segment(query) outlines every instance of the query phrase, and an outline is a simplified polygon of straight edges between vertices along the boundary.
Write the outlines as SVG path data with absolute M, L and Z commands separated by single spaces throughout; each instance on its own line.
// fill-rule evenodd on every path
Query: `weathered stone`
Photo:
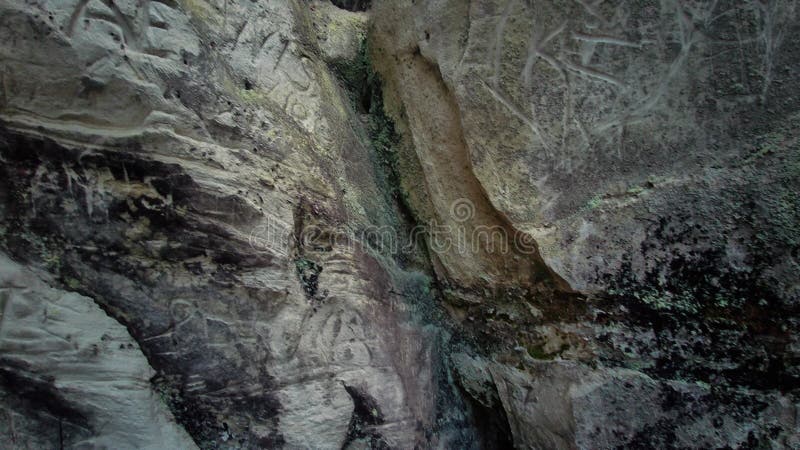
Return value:
M 189 0 L 45 0 L 0 2 L 0 273 L 3 314 L 0 324 L 0 434 L 13 447 L 234 448 L 795 448 L 798 442 L 800 184 L 798 140 L 798 9 L 796 0 L 691 2 L 459 0 L 305 1 Z
M 52 287 L 54 283 L 45 275 L 39 275 L 0 254 L 0 290 L 2 297 L 2 315 L 0 321 L 0 391 L 3 413 L 0 422 L 0 440 L 14 448 L 196 448 L 184 429 L 178 425 L 148 381 L 155 374 L 137 344 L 122 325 L 106 315 L 90 298 Z
M 360 49 L 364 18 L 319 2 L 127 1 L 73 1 L 0 4 L 0 86 L 3 246 L 19 262 L 51 271 L 64 288 L 88 296 L 129 329 L 158 375 L 152 381 L 180 423 L 201 447 L 246 447 L 337 448 L 357 438 L 351 428 L 359 404 L 348 391 L 355 388 L 381 408 L 381 422 L 361 431 L 393 447 L 407 448 L 437 439 L 436 409 L 457 394 L 439 390 L 440 375 L 433 372 L 437 331 L 423 331 L 400 306 L 388 272 L 405 273 L 361 242 L 351 230 L 394 225 L 401 220 L 378 187 L 375 164 L 347 96 L 326 62 L 355 57 Z M 347 238 L 328 249 L 308 244 L 295 233 L 310 225 Z M 462 414 L 447 424 L 456 440 L 473 434 Z M 312 297 L 299 270 L 304 259 L 317 266 Z M 98 442 L 108 442 L 116 431 L 96 428 Z M 349 26 L 323 41 L 323 27 Z M 140 427 L 156 427 L 154 420 L 142 414 Z

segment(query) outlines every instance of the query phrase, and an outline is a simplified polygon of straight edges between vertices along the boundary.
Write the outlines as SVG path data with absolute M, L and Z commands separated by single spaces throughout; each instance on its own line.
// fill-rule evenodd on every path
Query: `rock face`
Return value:
M 108 316 L 89 298 L 49 286 L 50 282 L 9 259 L 6 255 L 0 255 L 0 284 L 3 294 L 1 348 L 2 354 L 3 405 L 6 406 L 2 440 L 13 447 L 26 448 L 62 448 L 67 443 L 86 448 L 196 448 L 191 438 L 176 422 L 161 400 L 150 389 L 150 379 L 154 374 L 142 352 L 123 326 Z M 102 432 L 97 433 L 98 418 L 102 418 Z
M 477 370 L 455 363 L 467 392 L 506 411 L 515 446 L 532 448 L 695 447 L 797 446 L 797 433 L 796 415 L 798 376 L 798 255 L 800 158 L 797 136 L 798 47 L 789 37 L 800 27 L 797 2 L 633 2 L 415 1 L 378 2 L 373 9 L 372 54 L 386 82 L 386 105 L 408 143 L 400 158 L 413 206 L 421 220 L 463 231 L 473 245 L 432 252 L 448 308 L 493 356 Z M 467 217 L 447 207 L 470 199 Z M 498 230 L 496 238 L 485 239 L 484 230 Z M 475 386 L 489 386 L 490 396 Z M 484 382 L 469 379 L 482 373 Z
M 358 117 L 326 62 L 357 56 L 366 17 L 319 2 L 92 1 L 2 2 L 2 20 L 2 190 L 3 245 L 17 262 L 52 272 L 62 288 L 89 298 L 128 329 L 156 372 L 151 398 L 161 398 L 200 447 L 240 447 L 337 448 L 367 444 L 403 448 L 425 445 L 459 446 L 458 439 L 476 440 L 456 393 L 448 385 L 438 350 L 443 334 L 412 323 L 403 295 L 430 295 L 426 276 L 406 271 L 351 236 L 368 227 L 397 227 L 401 218 L 379 186 L 378 167 Z M 63 440 L 67 447 L 116 439 L 116 431 L 105 427 L 120 396 L 110 394 L 101 399 L 61 392 L 57 368 L 23 367 L 3 359 L 9 377 L 57 377 L 48 387 L 69 406 L 76 402 L 99 403 Z M 141 435 L 113 445 L 134 448 L 148 445 L 161 423 L 142 413 Z M 105 358 L 123 358 L 101 345 L 97 362 L 87 358 L 81 377 L 104 377 Z M 25 396 L 14 383 L 5 385 L 4 406 L 19 416 L 13 405 Z M 4 433 L 37 433 L 37 427 L 22 428 L 4 420 Z M 162 448 L 189 447 L 162 441 Z M 134 370 L 140 391 L 142 368 Z M 449 404 L 446 419 L 436 412 Z
M 0 408 L 0 435 L 15 448 L 616 448 L 791 448 L 800 446 L 798 249 L 800 232 L 800 118 L 797 2 L 632 2 L 464 1 L 26 0 L 0 2 Z
M 428 66 L 451 100 L 449 105 L 436 102 L 458 116 L 463 152 L 489 203 L 514 226 L 534 237 L 547 264 L 576 290 L 608 289 L 623 274 L 639 282 L 649 276 L 675 277 L 678 270 L 697 261 L 744 272 L 759 270 L 782 280 L 776 288 L 784 297 L 797 299 L 797 267 L 786 262 L 796 245 L 797 219 L 793 195 L 797 186 L 797 153 L 792 151 L 798 104 L 791 99 L 799 81 L 791 76 L 798 64 L 796 43 L 789 38 L 798 27 L 796 1 L 756 2 L 605 2 L 539 2 L 501 1 L 436 1 L 414 7 L 413 2 L 388 2 L 376 19 L 386 18 L 385 26 L 376 26 L 376 35 L 385 34 L 385 51 Z M 407 68 L 388 63 L 385 71 L 398 82 L 397 91 L 405 107 L 431 110 L 424 92 L 403 89 L 417 81 Z M 423 130 L 413 125 L 416 116 L 409 118 L 416 139 L 423 139 Z M 757 184 L 778 184 L 780 188 L 760 190 Z M 771 218 L 763 217 L 764 208 L 775 208 Z

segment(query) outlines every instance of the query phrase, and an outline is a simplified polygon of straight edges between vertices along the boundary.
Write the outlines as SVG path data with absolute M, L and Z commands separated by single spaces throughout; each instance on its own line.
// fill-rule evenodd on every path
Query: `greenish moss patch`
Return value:
M 315 298 L 317 293 L 319 276 L 323 269 L 321 265 L 309 259 L 303 257 L 299 257 L 294 261 L 297 274 L 303 288 L 308 298 L 311 299 Z

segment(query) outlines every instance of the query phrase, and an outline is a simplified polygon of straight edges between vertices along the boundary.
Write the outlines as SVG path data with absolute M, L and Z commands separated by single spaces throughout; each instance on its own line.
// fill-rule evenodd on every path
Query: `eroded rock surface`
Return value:
M 89 298 L 52 287 L 53 282 L 12 261 L 5 255 L 0 255 L 0 287 L 2 294 L 2 315 L 0 319 L 0 397 L 5 410 L 0 430 L 4 444 L 16 448 L 196 448 L 189 435 L 176 422 L 164 403 L 151 389 L 150 379 L 154 374 L 138 345 L 123 326 L 111 318 Z
M 771 2 L 601 2 L 495 1 L 463 2 L 384 2 L 386 23 L 387 51 L 397 55 L 418 55 L 438 73 L 454 100 L 472 171 L 494 207 L 515 226 L 534 236 L 548 265 L 578 290 L 605 288 L 623 272 L 639 281 L 648 275 L 677 276 L 668 266 L 699 260 L 702 252 L 718 266 L 780 273 L 783 280 L 795 280 L 797 267 L 785 262 L 796 247 L 796 205 L 785 197 L 797 189 L 795 133 L 798 104 L 792 98 L 797 87 L 796 57 L 797 3 L 791 0 Z M 415 81 L 391 64 L 386 70 L 402 80 L 398 95 L 424 97 L 421 93 L 404 89 Z M 785 281 L 778 287 L 790 298 L 797 298 L 797 286 Z M 783 217 L 767 217 L 756 205 L 763 205 Z M 402 101 L 425 109 L 424 98 Z M 769 252 L 770 262 L 757 260 L 757 253 Z M 776 185 L 774 189 L 761 188 L 755 184 Z
M 280 1 L 210 0 L 0 0 L 0 233 L 2 294 L 0 432 L 14 447 L 215 448 L 795 448 L 800 434 L 797 241 L 800 231 L 798 124 L 798 8 L 795 0 L 689 2 L 466 0 Z
M 753 447 L 790 448 L 796 444 L 797 423 L 776 418 L 796 415 L 798 375 L 798 204 L 797 77 L 797 43 L 789 38 L 799 27 L 797 2 L 574 2 L 497 0 L 377 2 L 373 9 L 372 54 L 386 82 L 388 110 L 410 142 L 398 159 L 407 174 L 410 202 L 422 221 L 445 223 L 478 241 L 472 248 L 451 247 L 432 255 L 449 310 L 492 356 L 475 366 L 457 358 L 464 389 L 482 403 L 502 403 L 517 447 L 541 448 L 688 447 Z M 473 208 L 465 220 L 447 208 L 465 197 Z M 472 230 L 502 230 L 493 241 Z M 630 387 L 605 380 L 633 376 Z M 639 422 L 643 404 L 654 422 Z M 503 241 L 516 244 L 507 252 L 496 251 Z M 703 423 L 713 421 L 716 439 Z M 786 410 L 766 410 L 779 402 Z M 644 382 L 646 390 L 627 392 Z M 628 411 L 618 416 L 615 403 Z
M 156 373 L 152 387 L 200 447 L 249 448 L 338 448 L 363 442 L 398 448 L 474 441 L 465 413 L 436 416 L 442 405 L 460 401 L 448 384 L 439 355 L 440 331 L 421 328 L 404 308 L 406 292 L 427 292 L 428 278 L 402 270 L 390 259 L 349 236 L 369 226 L 394 228 L 401 219 L 391 201 L 379 188 L 375 158 L 347 95 L 327 63 L 357 57 L 366 16 L 319 2 L 127 1 L 78 0 L 0 3 L 2 156 L 3 245 L 16 261 L 53 272 L 62 288 L 87 296 L 130 330 Z M 102 428 L 102 417 L 89 417 L 79 425 L 98 434 L 98 443 L 114 439 L 113 431 Z M 317 234 L 302 235 L 305 227 L 345 236 L 334 245 Z M 143 413 L 141 434 L 158 424 Z M 51 373 L 31 366 L 29 377 L 46 377 Z

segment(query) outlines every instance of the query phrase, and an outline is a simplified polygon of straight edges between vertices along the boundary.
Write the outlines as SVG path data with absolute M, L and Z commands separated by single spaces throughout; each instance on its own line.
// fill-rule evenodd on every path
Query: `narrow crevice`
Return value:
M 371 8 L 372 0 L 331 0 L 331 3 L 341 9 L 357 12 L 360 11 L 366 11 Z
M 481 448 L 485 450 L 501 450 L 514 448 L 513 437 L 506 412 L 502 405 L 495 405 L 488 407 L 483 405 L 462 389 L 462 393 L 472 411 L 471 417 L 475 428 L 478 432 L 480 439 Z
M 371 396 L 361 389 L 343 383 L 344 388 L 350 396 L 352 400 L 354 408 L 350 421 L 346 438 L 342 448 L 346 448 L 355 441 L 359 440 L 365 442 L 370 449 L 382 450 L 391 448 L 380 434 L 372 429 L 374 426 L 383 424 L 385 420 L 377 401 Z
M 401 144 L 401 137 L 397 131 L 394 121 L 386 111 L 384 103 L 384 82 L 374 67 L 367 38 L 361 40 L 358 54 L 354 60 L 331 64 L 333 71 L 340 80 L 354 110 L 359 115 L 364 126 L 364 138 L 371 151 L 370 155 L 375 171 L 377 184 L 386 202 L 393 210 L 399 220 L 398 229 L 398 236 L 411 235 L 410 231 L 419 225 L 410 203 L 408 193 L 403 187 L 403 180 L 401 172 L 398 149 Z M 395 254 L 393 259 L 405 268 L 408 259 L 413 259 L 409 254 Z M 418 247 L 418 243 L 410 243 L 414 247 Z
M 558 293 L 573 293 L 569 284 L 545 263 L 532 236 L 515 227 L 508 217 L 496 208 L 474 170 L 463 130 L 461 114 L 453 92 L 444 79 L 437 64 L 432 62 L 416 47 L 394 55 L 384 49 L 379 52 L 387 61 L 389 76 L 394 76 L 401 85 L 404 77 L 414 81 L 416 93 L 394 92 L 407 115 L 427 114 L 431 117 L 417 117 L 416 122 L 407 124 L 410 134 L 421 133 L 419 139 L 423 144 L 422 148 L 415 148 L 414 156 L 423 170 L 421 176 L 425 191 L 435 205 L 429 205 L 431 219 L 457 227 L 466 227 L 468 231 L 476 229 L 501 229 L 506 241 L 502 245 L 511 250 L 510 254 L 487 251 L 472 252 L 469 264 L 447 252 L 437 255 L 444 278 L 454 283 L 457 290 L 484 289 L 491 286 L 478 286 L 483 282 L 473 279 L 476 272 L 494 273 L 492 284 L 498 286 L 548 286 Z M 454 204 L 465 201 L 472 208 L 466 221 L 459 220 L 448 222 Z M 415 111 L 414 102 L 418 95 L 425 96 L 423 101 L 437 105 L 438 111 Z M 426 136 L 430 138 L 431 149 L 424 148 Z M 433 98 L 438 98 L 439 102 L 431 103 Z M 404 87 L 394 86 L 395 91 Z
M 350 100 L 352 108 L 361 117 L 366 133 L 366 140 L 375 158 L 375 166 L 378 185 L 400 220 L 398 233 L 416 229 L 423 225 L 411 205 L 408 192 L 404 190 L 409 174 L 403 172 L 399 153 L 404 142 L 396 127 L 395 120 L 387 111 L 384 102 L 385 81 L 374 67 L 368 39 L 364 39 L 361 44 L 356 60 L 332 66 Z M 445 302 L 443 292 L 447 283 L 442 283 L 442 276 L 433 269 L 435 254 L 429 247 L 426 238 L 410 233 L 415 240 L 412 244 L 416 258 L 423 260 L 422 266 L 408 265 L 402 253 L 393 255 L 394 263 L 405 272 L 394 280 L 401 296 L 409 307 L 414 319 L 447 331 L 449 344 L 442 344 L 437 351 L 442 353 L 442 367 L 445 372 L 452 372 L 444 355 L 453 346 L 468 348 L 475 344 L 474 340 L 451 320 L 444 307 Z M 439 409 L 436 428 L 453 426 L 452 421 L 459 422 L 456 426 L 468 426 L 469 442 L 480 441 L 481 448 L 496 449 L 511 448 L 509 425 L 505 413 L 498 403 L 498 410 L 484 408 L 452 382 L 452 377 L 444 372 L 441 379 L 449 381 L 439 395 L 458 405 L 466 415 L 457 419 L 443 412 L 448 408 Z M 380 435 L 375 433 L 374 427 L 383 423 L 383 418 L 375 400 L 356 388 L 344 385 L 353 400 L 354 408 L 343 449 L 355 443 L 379 449 L 389 448 Z M 424 429 L 425 434 L 430 438 L 434 429 Z M 415 181 L 426 183 L 425 179 Z

